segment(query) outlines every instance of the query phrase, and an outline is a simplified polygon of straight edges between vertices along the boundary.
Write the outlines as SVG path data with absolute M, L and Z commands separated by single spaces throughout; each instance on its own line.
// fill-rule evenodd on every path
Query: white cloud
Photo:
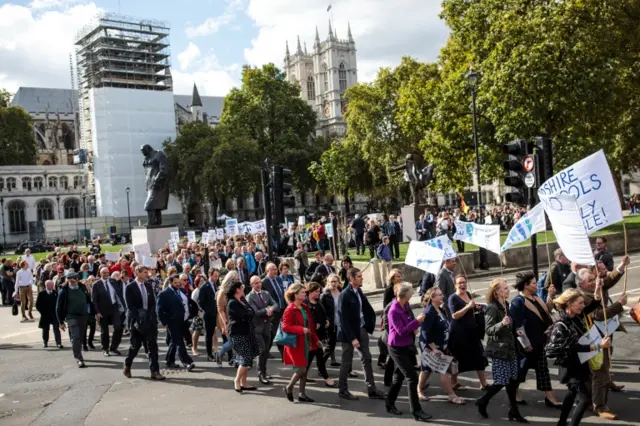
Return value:
M 199 91 L 201 95 L 218 96 L 224 96 L 234 87 L 239 85 L 239 78 L 242 67 L 238 64 L 233 64 L 229 66 L 223 66 L 213 52 L 202 53 L 195 43 L 190 42 L 184 51 L 180 52 L 177 56 L 179 64 L 179 68 L 174 67 L 172 71 L 174 87 L 174 92 L 178 94 L 190 94 L 194 83 L 198 86 Z
M 222 27 L 227 25 L 234 21 L 238 12 L 244 9 L 246 4 L 246 0 L 225 0 L 226 5 L 222 14 L 218 16 L 207 18 L 202 24 L 194 26 L 192 25 L 187 26 L 185 30 L 186 35 L 190 38 L 205 36 L 217 33 Z M 57 1 L 55 0 L 43 0 L 46 1 Z
M 200 57 L 201 53 L 199 48 L 192 42 L 189 43 L 186 49 L 177 55 L 178 60 L 180 68 L 180 70 L 187 70 L 193 61 Z
M 58 8 L 70 5 L 75 3 L 79 3 L 81 0 L 34 0 L 29 3 L 29 7 L 33 9 L 49 9 Z
M 71 6 L 63 11 L 50 10 L 42 12 L 35 12 L 27 7 L 10 4 L 0 5 L 0 86 L 14 92 L 21 86 L 42 86 L 62 88 L 71 88 L 70 77 L 69 54 L 74 50 L 74 38 L 78 30 L 101 10 L 92 2 L 91 4 Z
M 360 81 L 371 81 L 380 67 L 397 65 L 403 56 L 408 55 L 421 60 L 435 60 L 448 35 L 448 29 L 438 15 L 441 9 L 440 2 L 429 0 L 344 0 L 332 3 L 332 13 L 326 12 L 329 0 L 249 0 L 247 13 L 258 28 L 258 35 L 252 41 L 252 45 L 244 50 L 245 59 L 252 65 L 261 65 L 265 63 L 272 62 L 281 67 L 283 62 L 286 40 L 293 49 L 296 45 L 296 34 L 302 39 L 311 50 L 315 37 L 315 29 L 317 24 L 321 40 L 325 40 L 328 35 L 329 18 L 333 16 L 333 27 L 337 32 L 340 39 L 347 39 L 347 25 L 350 21 L 353 36 L 356 43 L 358 66 L 358 77 Z

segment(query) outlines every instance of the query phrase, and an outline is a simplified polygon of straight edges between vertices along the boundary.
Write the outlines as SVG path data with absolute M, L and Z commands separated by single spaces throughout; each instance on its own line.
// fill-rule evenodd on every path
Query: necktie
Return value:
M 265 302 L 264 301 L 264 299 L 261 291 L 260 293 L 258 293 L 260 299 L 264 307 Z
M 139 286 L 142 298 L 143 304 L 143 309 L 145 309 L 145 311 L 148 307 L 148 301 L 146 289 L 144 285 L 145 284 L 140 284 Z
M 239 272 L 240 280 L 243 284 L 244 282 L 243 272 L 242 269 L 239 269 Z
M 269 278 L 270 281 L 276 292 L 278 299 L 280 309 L 281 308 L 283 308 L 282 298 L 281 295 L 281 288 L 278 288 L 277 280 L 274 284 L 274 280 L 271 278 Z

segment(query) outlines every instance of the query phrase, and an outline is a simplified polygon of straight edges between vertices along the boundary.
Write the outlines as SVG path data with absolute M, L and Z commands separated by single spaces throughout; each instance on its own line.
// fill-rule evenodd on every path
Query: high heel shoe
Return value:
M 517 412 L 511 412 L 511 410 L 508 414 L 508 420 L 511 421 L 515 421 L 519 423 L 529 423 L 529 421 L 523 417 L 522 417 L 520 413 L 516 411 Z
M 415 421 L 420 421 L 425 422 L 432 418 L 432 416 L 428 414 L 421 410 L 420 411 L 412 413 L 412 415 Z
M 287 398 L 290 402 L 294 402 L 294 399 L 292 391 L 290 391 L 286 388 L 288 387 L 284 387 L 284 392 Z
M 545 396 L 544 402 L 547 407 L 552 408 L 560 409 L 562 408 L 562 404 L 560 403 L 554 403 L 546 397 Z
M 480 399 L 477 399 L 475 403 L 476 406 L 480 415 L 485 419 L 489 418 L 487 411 L 487 403 Z
M 394 405 L 390 406 L 387 406 L 385 407 L 387 412 L 394 415 L 402 415 L 402 412 L 398 410 L 396 406 Z

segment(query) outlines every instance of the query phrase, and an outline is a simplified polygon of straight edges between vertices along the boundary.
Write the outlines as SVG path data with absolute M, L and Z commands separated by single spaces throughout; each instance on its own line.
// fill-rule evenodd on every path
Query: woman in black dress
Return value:
M 307 305 L 312 315 L 314 323 L 316 327 L 316 333 L 320 341 L 327 340 L 329 331 L 331 324 L 326 311 L 320 300 L 320 295 L 322 287 L 319 283 L 311 282 L 306 286 L 307 296 Z M 316 363 L 319 374 L 323 377 L 326 386 L 332 388 L 336 386 L 335 381 L 330 378 L 326 368 L 324 355 L 322 347 L 319 347 L 314 350 L 309 350 L 308 365 L 307 370 L 310 368 L 314 357 L 316 358 Z
M 248 386 L 247 381 L 248 370 L 252 365 L 255 358 L 259 355 L 260 351 L 258 343 L 255 335 L 253 323 L 254 311 L 244 298 L 244 287 L 242 283 L 238 281 L 234 281 L 229 287 L 226 294 L 228 301 L 227 305 L 228 325 L 228 332 L 232 345 L 235 360 L 238 366 L 236 377 L 234 381 L 234 389 L 239 393 L 249 390 L 256 390 L 255 387 Z
M 448 306 L 452 316 L 448 348 L 459 364 L 458 373 L 469 371 L 476 371 L 481 384 L 481 389 L 486 390 L 487 385 L 485 369 L 488 364 L 487 360 L 484 356 L 484 348 L 477 332 L 477 324 L 474 312 L 482 310 L 482 305 L 476 305 L 467 289 L 467 279 L 465 275 L 460 274 L 455 277 L 456 292 L 449 297 Z M 468 389 L 458 383 L 458 374 L 455 374 L 452 378 L 453 391 L 463 391 Z

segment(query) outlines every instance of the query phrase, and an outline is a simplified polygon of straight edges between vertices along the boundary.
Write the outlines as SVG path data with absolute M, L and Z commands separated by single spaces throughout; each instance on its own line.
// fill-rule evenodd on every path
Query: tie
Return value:
M 244 282 L 244 278 L 242 269 L 239 269 L 239 272 L 240 280 L 243 284 Z
M 258 294 L 263 306 L 264 306 L 265 302 L 264 301 L 264 299 L 261 291 L 259 294 L 258 292 Z
M 279 307 L 282 308 L 284 307 L 282 301 L 281 291 L 282 289 L 278 287 L 277 280 L 274 284 L 274 280 L 271 278 L 269 278 L 270 281 L 272 285 L 276 291 L 278 297 Z
M 139 286 L 142 298 L 143 304 L 143 309 L 148 309 L 148 302 L 147 293 L 144 284 L 140 284 Z

